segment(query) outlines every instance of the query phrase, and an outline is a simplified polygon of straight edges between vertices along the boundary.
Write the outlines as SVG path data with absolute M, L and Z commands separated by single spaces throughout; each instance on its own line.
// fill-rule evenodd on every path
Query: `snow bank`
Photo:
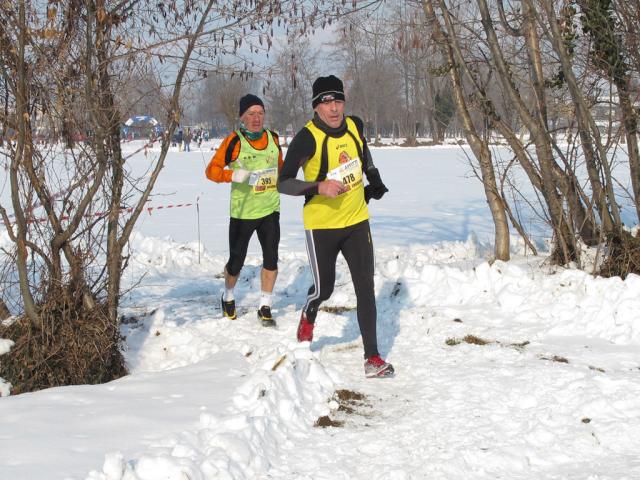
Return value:
M 10 391 L 12 386 L 9 382 L 5 381 L 1 376 L 0 379 L 0 397 L 5 397 L 10 395 Z
M 337 264 L 335 292 L 325 306 L 341 307 L 320 311 L 313 345 L 292 343 L 302 303 L 312 281 L 305 252 L 283 250 L 274 300 L 278 329 L 264 329 L 258 324 L 254 308 L 260 293 L 260 256 L 250 255 L 236 289 L 239 318 L 233 322 L 220 316 L 219 293 L 226 254 L 204 255 L 198 264 L 197 249 L 165 240 L 136 236 L 125 288 L 142 280 L 123 300 L 122 312 L 129 376 L 106 385 L 59 388 L 0 401 L 5 439 L 0 455 L 0 471 L 8 478 L 48 478 L 51 468 L 69 477 L 96 480 L 302 478 L 493 478 L 517 475 L 523 478 L 579 478 L 585 471 L 605 472 L 619 464 L 619 469 L 598 478 L 615 480 L 621 470 L 637 471 L 633 454 L 638 448 L 637 346 L 640 331 L 633 318 L 639 307 L 640 277 L 602 279 L 577 270 L 543 267 L 543 259 L 515 257 L 511 262 L 486 262 L 483 247 L 470 235 L 466 241 L 399 247 L 376 245 L 376 284 L 380 352 L 397 367 L 398 376 L 384 381 L 366 380 L 362 374 L 362 353 L 355 309 L 356 299 L 347 265 L 341 257 Z M 342 430 L 312 428 L 321 415 L 341 415 L 329 398 L 341 388 L 363 394 L 367 399 L 345 421 Z M 446 339 L 475 335 L 489 340 L 488 345 L 446 344 Z
M 173 274 L 182 274 L 186 273 L 192 275 L 199 270 L 206 269 L 213 259 L 203 251 L 197 242 L 183 243 L 177 243 L 168 238 L 162 239 L 142 236 L 141 234 L 134 232 L 131 237 L 130 243 L 135 245 L 136 252 L 134 258 L 138 268 L 142 267 L 145 272 L 149 274 L 149 268 L 170 272 Z
M 12 385 L 1 377 L 0 378 L 0 397 L 9 396 Z M 8 353 L 14 344 L 13 340 L 5 339 L 0 339 L 0 355 Z
M 6 339 L 0 339 L 0 356 L 9 352 L 14 343 L 12 340 Z
M 392 283 L 407 296 L 405 302 L 413 307 L 448 308 L 455 307 L 490 306 L 514 322 L 525 324 L 535 323 L 548 335 L 574 335 L 578 332 L 584 336 L 595 337 L 619 344 L 640 342 L 640 324 L 635 320 L 640 309 L 640 277 L 632 274 L 623 281 L 618 277 L 610 278 L 594 277 L 580 270 L 560 269 L 554 274 L 546 274 L 540 265 L 528 264 L 520 258 L 508 263 L 497 261 L 491 264 L 484 262 L 471 269 L 462 269 L 432 262 L 431 251 L 421 254 L 397 256 L 387 261 L 378 259 L 378 273 L 383 279 L 375 281 L 377 285 Z
M 379 307 L 384 308 L 385 296 L 402 290 L 402 300 L 412 308 L 427 307 L 431 308 L 485 306 L 489 305 L 516 322 L 540 324 L 547 335 L 569 335 L 579 332 L 585 336 L 595 337 L 619 344 L 640 342 L 640 325 L 635 320 L 635 312 L 640 311 L 640 276 L 631 274 L 624 281 L 618 277 L 609 278 L 595 277 L 581 270 L 543 267 L 544 257 L 524 257 L 515 253 L 511 262 L 496 261 L 491 264 L 484 260 L 492 253 L 487 246 L 479 242 L 473 234 L 464 242 L 443 242 L 427 245 L 413 245 L 376 250 L 376 284 Z M 198 272 L 223 271 L 224 257 L 205 254 L 197 264 L 197 246 L 138 236 L 136 240 L 136 263 L 160 275 L 168 271 L 189 277 Z M 304 254 L 286 252 L 281 255 L 282 267 L 276 288 L 289 297 L 304 298 L 312 280 L 307 267 L 307 258 Z M 337 266 L 336 283 L 338 287 L 326 305 L 342 305 L 352 292 L 349 272 L 343 259 L 339 257 Z M 257 259 L 250 257 L 247 262 L 249 270 Z M 517 244 L 515 250 L 524 250 L 523 244 Z M 393 298 L 396 304 L 401 298 Z M 260 279 L 254 276 L 253 283 Z
M 277 460 L 282 446 L 290 446 L 292 439 L 304 437 L 317 418 L 329 412 L 328 401 L 335 389 L 335 375 L 321 365 L 306 344 L 292 343 L 274 350 L 251 353 L 259 358 L 248 379 L 234 395 L 232 411 L 225 414 L 201 413 L 198 430 L 181 432 L 153 445 L 139 457 L 128 461 L 118 452 L 107 454 L 101 472 L 91 471 L 87 480 L 154 480 L 161 478 L 168 480 L 202 480 L 210 478 L 229 479 L 252 479 L 268 472 L 273 458 Z

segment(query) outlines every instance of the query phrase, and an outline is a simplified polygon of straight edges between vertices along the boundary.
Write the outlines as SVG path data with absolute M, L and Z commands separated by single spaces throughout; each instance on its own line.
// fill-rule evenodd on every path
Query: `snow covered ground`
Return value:
M 459 148 L 383 148 L 373 152 L 390 193 L 370 207 L 375 248 L 379 349 L 397 369 L 394 379 L 364 379 L 362 351 L 355 315 L 355 297 L 345 262 L 340 259 L 335 292 L 319 314 L 313 344 L 296 344 L 295 331 L 310 279 L 300 220 L 301 199 L 283 197 L 281 259 L 274 306 L 278 329 L 261 328 L 256 317 L 260 264 L 258 242 L 253 243 L 236 292 L 240 315 L 234 322 L 222 318 L 218 304 L 227 252 L 228 186 L 206 182 L 202 172 L 211 152 L 172 153 L 161 177 L 153 207 L 199 202 L 200 243 L 196 205 L 156 210 L 145 216 L 132 241 L 133 256 L 127 282 L 143 281 L 123 301 L 125 352 L 131 375 L 105 385 L 66 387 L 0 398 L 0 479 L 180 480 L 219 479 L 448 479 L 564 479 L 615 480 L 640 478 L 640 321 L 640 277 L 632 275 L 626 280 L 594 278 L 581 271 L 549 268 L 542 257 L 523 256 L 524 250 L 515 240 L 513 262 L 488 264 L 492 229 L 480 183 L 473 177 Z M 144 169 L 144 155 L 130 159 L 132 168 Z M 545 228 L 535 227 L 541 243 Z M 11 346 L 0 340 L 0 354 Z

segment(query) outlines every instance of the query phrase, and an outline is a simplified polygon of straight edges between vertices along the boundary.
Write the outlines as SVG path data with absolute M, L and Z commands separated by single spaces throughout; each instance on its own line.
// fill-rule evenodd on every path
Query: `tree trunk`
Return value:
M 530 1 L 524 1 L 523 6 L 524 20 L 522 26 L 526 41 L 526 46 L 531 67 L 531 77 L 535 95 L 535 109 L 534 116 L 547 134 L 543 141 L 545 145 L 553 146 L 554 138 L 549 133 L 549 127 L 547 109 L 547 102 L 545 90 L 543 62 L 541 56 L 540 41 L 535 20 L 536 14 L 533 6 Z M 571 224 L 580 234 L 581 238 L 589 245 L 593 245 L 597 237 L 597 227 L 585 213 L 578 191 L 579 182 L 571 169 L 562 170 L 554 160 L 552 150 L 550 154 L 552 159 L 549 163 L 556 186 L 567 200 L 567 204 L 572 220 Z
M 554 260 L 560 263 L 566 263 L 579 259 L 579 253 L 573 233 L 563 211 L 562 200 L 558 194 L 554 180 L 552 164 L 554 160 L 548 134 L 544 124 L 537 118 L 531 115 L 512 79 L 509 66 L 507 65 L 495 31 L 486 0 L 477 0 L 487 43 L 492 55 L 493 64 L 495 65 L 501 86 L 527 128 L 534 143 L 539 164 L 542 181 L 542 192 L 547 205 L 551 223 L 557 241 L 556 250 L 553 254 Z
M 11 314 L 3 299 L 0 298 L 0 321 L 4 320 L 10 317 L 12 315 Z
M 108 313 L 111 320 L 117 320 L 117 310 L 119 303 L 119 298 L 123 264 L 124 260 L 122 254 L 128 242 L 136 222 L 140 215 L 153 189 L 164 164 L 170 143 L 170 139 L 180 119 L 180 113 L 179 100 L 184 79 L 192 53 L 207 21 L 208 16 L 216 0 L 209 0 L 202 13 L 196 28 L 189 36 L 182 62 L 176 77 L 174 88 L 167 113 L 166 124 L 168 128 L 169 135 L 164 139 L 158 160 L 151 174 L 150 178 L 129 218 L 120 230 L 119 225 L 119 212 L 124 180 L 124 162 L 120 151 L 119 134 L 119 119 L 116 115 L 110 119 L 110 137 L 114 154 L 113 163 L 113 183 L 114 193 L 110 207 L 107 241 L 108 297 Z M 108 112 L 117 112 L 108 73 L 105 67 L 100 73 L 100 82 L 105 93 L 105 101 L 109 107 Z
M 20 203 L 18 170 L 26 155 L 31 155 L 31 131 L 28 103 L 28 90 L 27 85 L 28 81 L 27 66 L 25 62 L 25 49 L 27 38 L 25 3 L 19 2 L 19 27 L 20 31 L 17 58 L 16 103 L 16 113 L 18 128 L 18 133 L 16 149 L 16 153 L 11 162 L 10 175 L 11 195 L 17 227 L 17 249 L 18 259 L 16 267 L 18 271 L 20 292 L 24 304 L 25 312 L 30 322 L 38 328 L 42 326 L 42 320 L 38 314 L 33 296 L 30 289 L 27 267 L 28 256 L 27 245 L 27 221 Z
M 592 203 L 601 219 L 603 229 L 605 233 L 614 231 L 621 225 L 619 211 L 613 190 L 612 180 L 608 160 L 600 139 L 600 133 L 595 123 L 578 84 L 564 41 L 562 33 L 559 28 L 559 23 L 555 14 L 554 5 L 548 0 L 540 0 L 549 19 L 549 28 L 550 36 L 554 49 L 557 53 L 568 89 L 575 106 L 578 129 L 592 192 Z M 600 169 L 603 173 L 604 187 L 600 180 Z
M 615 82 L 619 95 L 622 121 L 625 133 L 631 180 L 637 217 L 640 221 L 640 153 L 638 147 L 638 125 L 637 114 L 633 106 L 629 93 L 628 82 L 623 79 L 618 79 Z
M 479 162 L 482 176 L 482 180 L 486 198 L 492 215 L 495 231 L 494 239 L 495 243 L 495 258 L 507 262 L 510 258 L 510 237 L 507 217 L 503 203 L 498 191 L 491 153 L 487 143 L 478 133 L 472 121 L 464 94 L 460 70 L 455 65 L 462 60 L 454 53 L 460 50 L 452 46 L 457 41 L 450 27 L 447 10 L 442 8 L 446 27 L 441 26 L 435 14 L 432 0 L 423 0 L 422 4 L 425 14 L 435 33 L 435 37 L 442 51 L 450 66 L 449 74 L 453 88 L 454 96 L 463 124 L 464 131 L 473 152 Z

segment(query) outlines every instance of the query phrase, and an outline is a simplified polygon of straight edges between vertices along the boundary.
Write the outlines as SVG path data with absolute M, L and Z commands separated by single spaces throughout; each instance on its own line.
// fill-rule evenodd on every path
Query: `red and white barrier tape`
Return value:
M 123 160 L 127 160 L 144 149 L 146 155 L 147 148 L 153 146 L 155 140 L 147 143 L 128 155 L 123 157 Z M 70 189 L 66 188 L 50 195 L 49 198 L 50 201 L 56 200 L 66 194 Z M 29 207 L 29 210 L 33 210 L 42 206 L 43 205 L 39 200 Z M 84 179 L 82 183 L 83 185 L 90 182 L 94 179 L 94 175 L 90 175 Z M 9 218 L 15 217 L 15 214 L 11 213 L 12 214 L 8 214 Z
M 176 208 L 189 207 L 194 205 L 194 203 L 185 203 L 183 204 L 175 204 L 163 205 L 152 207 L 147 207 L 143 208 L 143 211 L 147 211 L 150 216 L 153 210 L 159 210 Z M 109 212 L 105 211 L 103 212 L 97 212 L 93 214 L 86 214 L 82 217 L 87 218 L 102 218 L 107 216 Z M 28 219 L 26 223 L 43 223 L 48 221 L 47 217 Z M 122 212 L 131 213 L 135 209 L 132 207 L 126 207 L 119 210 Z M 70 216 L 66 215 L 59 218 L 62 220 L 69 220 Z

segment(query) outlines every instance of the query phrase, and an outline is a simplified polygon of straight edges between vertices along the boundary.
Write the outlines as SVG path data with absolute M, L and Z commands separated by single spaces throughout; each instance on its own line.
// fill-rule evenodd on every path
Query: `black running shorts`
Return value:
M 278 249 L 280 237 L 279 212 L 274 212 L 267 216 L 257 219 L 246 220 L 242 219 L 230 218 L 229 235 L 230 256 L 226 266 L 227 272 L 232 276 L 237 276 L 242 268 L 244 264 L 250 240 L 254 232 L 257 232 L 263 255 L 263 267 L 267 270 L 277 270 L 278 256 Z

